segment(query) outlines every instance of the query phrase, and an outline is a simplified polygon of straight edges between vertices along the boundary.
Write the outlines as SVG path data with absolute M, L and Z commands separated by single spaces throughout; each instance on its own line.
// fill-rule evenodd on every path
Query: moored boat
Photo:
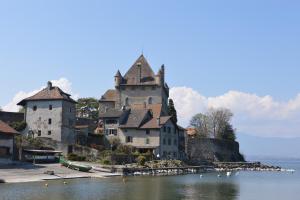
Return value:
M 93 168 L 90 166 L 79 163 L 66 160 L 62 158 L 60 158 L 60 163 L 64 166 L 71 169 L 76 170 L 83 172 L 88 172 Z

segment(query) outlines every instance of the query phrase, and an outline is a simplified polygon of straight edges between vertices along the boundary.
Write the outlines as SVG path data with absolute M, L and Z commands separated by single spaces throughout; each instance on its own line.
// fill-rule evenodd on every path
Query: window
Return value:
M 106 124 L 117 124 L 118 122 L 119 121 L 112 119 L 108 119 L 110 120 L 106 120 Z
M 48 131 L 48 135 L 51 135 L 51 131 Z
M 72 112 L 72 108 L 70 106 L 69 110 L 70 114 Z
M 125 100 L 125 105 L 128 106 L 129 106 L 129 98 L 127 96 Z
M 154 86 L 152 86 L 152 90 L 155 90 L 157 88 Z
M 52 105 L 49 105 L 49 110 L 52 110 Z
M 168 129 L 168 133 L 171 133 L 171 127 L 166 128 Z
M 133 137 L 131 136 L 127 136 L 126 139 L 126 143 L 132 143 L 133 141 Z
M 168 145 L 171 145 L 171 139 L 168 139 Z
M 132 86 L 131 89 L 132 90 L 134 91 L 135 90 L 135 86 Z
M 73 124 L 73 120 L 69 119 L 69 126 L 72 126 Z
M 41 130 L 38 130 L 38 136 L 41 136 Z
M 146 134 L 149 135 L 150 134 L 150 130 L 146 130 Z
M 166 132 L 166 127 L 163 127 L 163 132 Z
M 50 117 L 48 120 L 48 124 L 51 125 L 52 123 L 52 119 Z
M 153 100 L 152 97 L 149 97 L 148 102 L 148 104 L 152 104 Z
M 142 90 L 145 90 L 145 88 L 146 87 L 142 86 Z
M 176 158 L 177 156 L 177 152 L 173 152 L 173 157 Z
M 151 139 L 147 138 L 146 137 L 145 144 L 150 144 L 150 140 Z
M 177 141 L 178 140 L 174 139 L 174 145 L 177 146 Z
M 166 145 L 166 140 L 167 139 L 163 138 L 163 145 Z
M 126 129 L 123 131 L 127 133 L 129 131 Z
M 37 106 L 35 106 L 37 105 L 33 106 L 33 111 L 36 111 L 37 110 Z
M 106 135 L 113 135 L 117 136 L 117 129 L 106 129 L 105 133 L 106 131 Z

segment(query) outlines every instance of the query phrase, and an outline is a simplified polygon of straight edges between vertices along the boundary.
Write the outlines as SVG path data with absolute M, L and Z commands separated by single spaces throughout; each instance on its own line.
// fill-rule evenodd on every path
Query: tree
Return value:
M 221 139 L 235 141 L 236 139 L 235 128 L 234 130 L 231 124 L 227 124 L 223 132 L 219 137 L 221 137 Z
M 190 124 L 192 127 L 196 128 L 198 136 L 203 137 L 211 137 L 219 139 L 230 140 L 234 141 L 236 139 L 235 132 L 235 131 L 231 123 L 231 120 L 233 116 L 233 113 L 228 109 L 223 108 L 215 109 L 211 108 L 204 114 L 200 113 L 194 116 L 191 121 Z
M 9 124 L 10 126 L 19 132 L 23 131 L 26 127 L 27 125 L 25 121 L 20 121 L 22 122 L 13 122 Z
M 177 124 L 178 119 L 177 118 L 177 113 L 174 103 L 172 99 L 169 99 L 168 110 L 168 114 L 173 118 L 171 118 L 173 122 Z
M 76 106 L 77 116 L 82 117 L 93 119 L 95 120 L 99 118 L 98 117 L 99 103 L 97 99 L 90 97 L 88 98 L 82 98 L 78 99 Z
M 229 109 L 223 108 L 216 109 L 212 108 L 210 109 L 209 109 L 206 115 L 207 115 L 211 124 L 212 128 L 212 133 L 215 139 L 216 138 L 221 138 L 220 136 L 224 131 L 224 130 L 228 124 L 230 124 L 231 119 L 233 116 L 233 114 Z
M 190 122 L 190 125 L 195 128 L 199 137 L 205 137 L 205 138 L 209 137 L 211 128 L 210 129 L 210 124 L 208 116 L 204 114 L 198 113 L 200 114 L 195 115 Z

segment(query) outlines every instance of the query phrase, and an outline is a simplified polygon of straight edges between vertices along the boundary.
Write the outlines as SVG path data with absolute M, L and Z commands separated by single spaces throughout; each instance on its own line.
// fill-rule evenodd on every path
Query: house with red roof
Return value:
M 15 152 L 14 151 L 14 139 L 17 134 L 19 134 L 17 131 L 4 122 L 0 120 L 0 159 L 13 159 L 14 156 L 13 156 Z

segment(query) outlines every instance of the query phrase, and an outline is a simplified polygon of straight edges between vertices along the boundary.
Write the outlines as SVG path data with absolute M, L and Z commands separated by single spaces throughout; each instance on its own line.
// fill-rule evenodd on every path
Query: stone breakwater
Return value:
M 217 171 L 221 171 L 219 172 L 225 171 L 223 172 L 236 171 L 275 171 L 279 172 L 284 171 L 289 172 L 293 172 L 296 170 L 290 169 L 284 169 L 279 166 L 275 166 L 263 164 L 260 162 L 216 162 L 214 163 L 213 164 L 213 168 Z

